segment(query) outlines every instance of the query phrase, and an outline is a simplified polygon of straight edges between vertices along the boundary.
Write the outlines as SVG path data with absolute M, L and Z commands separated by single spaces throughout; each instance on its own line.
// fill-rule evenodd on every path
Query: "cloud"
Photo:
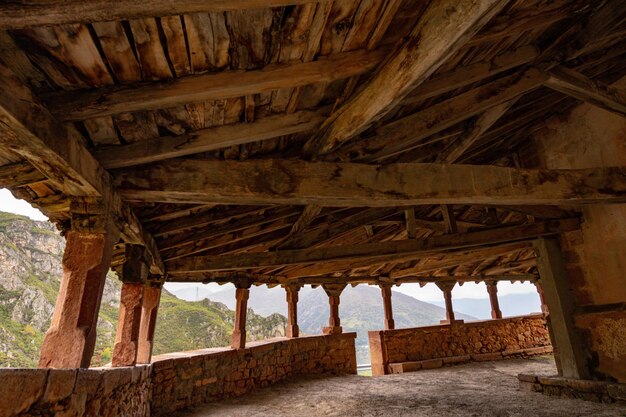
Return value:
M 0 211 L 23 215 L 35 220 L 43 221 L 49 219 L 39 211 L 31 206 L 30 204 L 23 200 L 16 199 L 8 189 L 0 189 Z

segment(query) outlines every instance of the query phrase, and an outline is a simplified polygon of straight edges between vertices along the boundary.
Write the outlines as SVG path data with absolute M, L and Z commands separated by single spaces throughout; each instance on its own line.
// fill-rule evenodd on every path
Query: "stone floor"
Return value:
M 476 363 L 425 371 L 380 377 L 347 376 L 318 378 L 297 378 L 265 388 L 244 397 L 236 398 L 180 413 L 179 417 L 230 416 L 287 416 L 291 417 L 318 416 L 486 416 L 494 417 L 561 416 L 626 416 L 626 406 L 610 405 L 552 397 L 519 391 L 516 375 L 521 372 L 556 372 L 552 357 L 537 357 L 529 360 L 515 359 L 505 361 Z

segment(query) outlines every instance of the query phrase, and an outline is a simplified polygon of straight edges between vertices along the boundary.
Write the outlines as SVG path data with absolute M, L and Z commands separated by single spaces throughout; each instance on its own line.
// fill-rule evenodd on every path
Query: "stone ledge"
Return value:
M 602 381 L 573 379 L 555 376 L 528 374 L 519 374 L 518 378 L 521 389 L 530 392 L 541 393 L 545 395 L 556 396 L 567 398 L 575 398 L 590 401 L 608 403 L 626 403 L 626 384 L 613 383 Z
M 439 358 L 417 361 L 413 361 L 390 363 L 388 366 L 388 373 L 393 374 L 398 374 L 417 371 L 424 369 L 433 369 L 440 368 L 447 365 L 455 365 L 467 363 L 472 361 L 476 362 L 491 361 L 509 359 L 516 357 L 527 357 L 535 355 L 546 354 L 552 352 L 552 346 L 545 346 L 545 347 L 522 349 L 512 351 L 467 355 L 463 355 Z M 526 378 L 526 376 L 521 377 L 522 373 L 519 378 Z

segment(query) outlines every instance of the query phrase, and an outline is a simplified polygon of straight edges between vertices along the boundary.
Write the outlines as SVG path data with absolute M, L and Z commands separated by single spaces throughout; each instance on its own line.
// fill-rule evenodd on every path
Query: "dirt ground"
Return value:
M 527 360 L 517 359 L 494 362 L 483 362 L 418 372 L 380 377 L 351 376 L 302 378 L 292 379 L 254 392 L 244 397 L 236 398 L 180 413 L 179 417 L 230 416 L 245 417 L 278 416 L 293 417 L 316 416 L 486 416 L 494 417 L 561 416 L 626 416 L 626 406 L 610 405 L 552 397 L 520 391 L 516 375 L 521 372 L 557 373 L 551 357 L 541 357 Z

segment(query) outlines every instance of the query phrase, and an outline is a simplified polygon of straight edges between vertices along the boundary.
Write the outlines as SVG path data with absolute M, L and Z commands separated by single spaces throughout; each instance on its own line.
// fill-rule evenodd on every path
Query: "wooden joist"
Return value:
M 505 227 L 475 232 L 438 236 L 421 239 L 415 239 L 356 245 L 345 245 L 299 250 L 287 250 L 271 252 L 242 254 L 227 256 L 204 256 L 190 257 L 167 262 L 167 267 L 170 274 L 193 273 L 234 270 L 242 270 L 285 265 L 293 265 L 314 263 L 359 260 L 376 264 L 389 257 L 406 256 L 415 256 L 465 248 L 499 244 L 527 240 L 539 237 L 552 235 L 578 229 L 579 225 L 578 218 L 534 223 L 526 225 Z
M 375 136 L 348 144 L 327 157 L 331 160 L 338 159 L 343 160 L 354 159 L 358 161 L 371 162 L 403 152 L 408 147 L 419 141 L 453 126 L 469 118 L 480 114 L 494 107 L 503 105 L 508 102 L 541 86 L 546 79 L 546 75 L 535 69 L 530 69 L 523 72 L 503 77 L 441 102 L 428 107 L 423 110 L 399 119 L 377 128 Z M 486 127 L 495 116 L 490 115 L 483 123 Z M 508 109 L 504 107 L 492 112 L 496 115 Z M 350 155 L 360 155 L 351 158 Z
M 127 242 L 145 245 L 151 256 L 153 272 L 164 274 L 163 264 L 152 236 L 146 232 L 128 204 L 124 203 L 112 186 L 113 181 L 110 175 L 83 145 L 83 140 L 75 130 L 68 129 L 59 123 L 37 99 L 28 87 L 19 80 L 8 67 L 0 62 L 0 120 L 1 124 L 0 145 L 7 147 L 30 163 L 40 172 L 45 175 L 50 183 L 67 196 L 88 197 L 100 198 L 122 230 L 122 236 Z
M 460 2 L 453 0 L 435 0 L 429 6 L 412 32 L 394 54 L 361 91 L 338 110 L 324 125 L 319 134 L 311 138 L 306 144 L 304 152 L 310 157 L 328 153 L 361 132 L 396 105 L 417 86 L 425 81 L 451 56 L 461 48 L 495 15 L 510 1 L 506 0 L 481 0 L 469 2 Z
M 250 123 L 219 126 L 195 131 L 175 137 L 161 137 L 145 141 L 139 141 L 124 145 L 102 146 L 95 151 L 95 156 L 105 168 L 109 169 L 133 166 L 173 158 L 190 155 L 273 138 L 281 136 L 309 131 L 320 125 L 324 118 L 323 113 L 307 111 L 301 111 L 290 114 L 269 116 Z
M 262 69 L 243 72 L 239 71 L 226 71 L 218 73 L 188 76 L 164 82 L 148 82 L 133 86 L 116 86 L 95 90 L 55 93 L 44 96 L 44 100 L 49 108 L 61 121 L 76 121 L 128 112 L 166 108 L 197 102 L 238 97 L 270 92 L 274 90 L 334 81 L 362 74 L 375 68 L 386 56 L 388 49 L 383 48 L 374 51 L 360 50 L 335 54 L 323 59 L 309 62 L 296 62 L 288 64 L 272 64 Z
M 618 89 L 604 83 L 590 79 L 577 71 L 562 66 L 552 69 L 544 85 L 562 93 L 589 103 L 624 117 L 626 116 L 626 91 Z
M 47 26 L 81 22 L 85 23 L 90 22 L 121 20 L 206 12 L 219 12 L 259 8 L 268 8 L 311 3 L 315 0 L 145 0 L 141 1 L 129 0 L 117 0 L 113 3 L 109 0 L 55 0 L 37 1 L 20 0 L 3 3 L 0 7 L 0 29 L 14 29 L 38 26 Z
M 424 164 L 393 164 L 381 166 L 351 163 L 328 163 L 293 160 L 276 160 L 261 159 L 243 161 L 170 160 L 165 163 L 158 163 L 139 168 L 128 168 L 117 171 L 115 184 L 123 197 L 138 202 L 213 203 L 254 205 L 275 204 L 300 205 L 315 204 L 328 207 L 391 207 L 435 204 L 552 205 L 598 203 L 622 203 L 626 201 L 626 167 L 567 170 L 542 170 L 520 169 L 491 166 Z

